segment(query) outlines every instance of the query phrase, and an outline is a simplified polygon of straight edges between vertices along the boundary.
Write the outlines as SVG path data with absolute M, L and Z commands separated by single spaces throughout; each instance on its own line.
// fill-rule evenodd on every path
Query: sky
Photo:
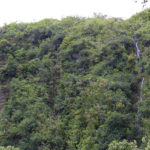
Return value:
M 14 22 L 29 22 L 38 21 L 46 18 L 50 18 L 61 19 L 67 16 L 75 16 L 88 17 L 92 17 L 94 13 L 101 13 L 105 15 L 107 15 L 111 17 L 119 17 L 125 19 L 129 18 L 130 17 L 136 13 L 141 11 L 143 10 L 142 6 L 140 2 L 135 3 L 135 0 L 0 0 L 0 6 L 1 4 L 0 11 L 0 26 Z

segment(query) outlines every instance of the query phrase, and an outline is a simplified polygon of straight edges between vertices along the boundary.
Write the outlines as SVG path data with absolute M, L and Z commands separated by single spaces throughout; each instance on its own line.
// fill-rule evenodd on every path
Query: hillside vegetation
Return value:
M 146 10 L 125 21 L 117 18 L 113 18 L 107 19 L 102 16 L 96 16 L 92 18 L 68 17 L 61 20 L 46 19 L 36 23 L 23 23 L 19 24 L 13 23 L 0 28 L 0 78 L 1 82 L 0 87 L 4 90 L 0 94 L 5 95 L 5 101 L 0 112 L 0 146 L 5 147 L 11 146 L 21 150 L 107 150 L 109 144 L 109 150 L 135 150 L 139 147 L 146 147 L 150 134 L 150 10 Z M 136 48 L 133 38 L 137 39 L 141 52 L 141 60 L 137 61 Z M 117 147 L 119 144 L 131 147 L 132 148 L 121 148 Z M 145 80 L 142 89 L 140 88 L 142 76 Z M 142 101 L 139 101 L 140 93 L 142 93 Z M 142 65 L 142 72 L 140 69 Z

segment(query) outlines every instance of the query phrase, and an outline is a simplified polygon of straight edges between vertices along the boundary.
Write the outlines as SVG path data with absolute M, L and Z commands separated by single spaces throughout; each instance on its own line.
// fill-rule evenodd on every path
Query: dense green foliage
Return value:
M 142 137 L 146 136 L 149 137 L 150 127 L 150 54 L 150 9 L 143 12 L 134 16 L 130 19 L 125 21 L 115 18 L 106 19 L 102 16 L 95 16 L 95 18 L 90 18 L 68 17 L 61 20 L 46 19 L 37 23 L 23 24 L 12 24 L 4 26 L 0 30 L 0 63 L 4 64 L 0 69 L 0 77 L 6 97 L 6 101 L 0 116 L 0 146 L 14 146 L 24 150 L 103 150 L 108 149 L 108 144 L 115 140 L 120 142 L 124 139 L 132 143 L 135 139 L 140 147 Z M 137 36 L 142 56 L 142 61 L 137 61 L 136 54 L 136 48 L 132 38 Z M 143 88 L 143 101 L 139 102 L 141 76 L 145 76 L 145 80 Z M 140 131 L 136 127 L 137 117 L 140 119 Z M 144 70 L 139 74 L 139 66 L 143 65 Z M 136 110 L 140 110 L 139 115 Z
M 147 137 L 143 137 L 142 139 L 142 143 L 140 148 L 138 148 L 136 141 L 130 142 L 126 141 L 128 140 L 123 140 L 122 142 L 114 141 L 109 144 L 108 149 L 109 150 L 150 150 L 150 141 Z
M 16 148 L 12 146 L 8 146 L 6 147 L 0 146 L 0 150 L 19 150 L 19 148 Z

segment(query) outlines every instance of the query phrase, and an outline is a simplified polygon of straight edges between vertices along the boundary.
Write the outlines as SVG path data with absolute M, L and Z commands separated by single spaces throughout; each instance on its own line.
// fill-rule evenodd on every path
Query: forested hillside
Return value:
M 107 150 L 109 144 L 109 150 L 136 150 L 141 147 L 144 150 L 150 138 L 150 10 L 146 10 L 125 21 L 117 18 L 111 18 L 107 19 L 102 16 L 96 16 L 92 18 L 68 17 L 61 20 L 48 19 L 35 23 L 10 24 L 0 28 L 0 124 L 0 146 L 12 146 L 22 150 Z M 140 48 L 140 58 L 137 57 L 137 48 Z M 123 149 L 116 147 L 120 145 L 129 146 Z M 136 140 L 137 144 L 132 141 Z

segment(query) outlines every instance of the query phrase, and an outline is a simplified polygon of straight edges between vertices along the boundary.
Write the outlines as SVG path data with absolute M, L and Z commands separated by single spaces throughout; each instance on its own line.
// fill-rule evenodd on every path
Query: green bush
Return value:
M 12 146 L 8 146 L 6 147 L 0 146 L 0 150 L 21 150 L 18 148 L 16 148 Z

